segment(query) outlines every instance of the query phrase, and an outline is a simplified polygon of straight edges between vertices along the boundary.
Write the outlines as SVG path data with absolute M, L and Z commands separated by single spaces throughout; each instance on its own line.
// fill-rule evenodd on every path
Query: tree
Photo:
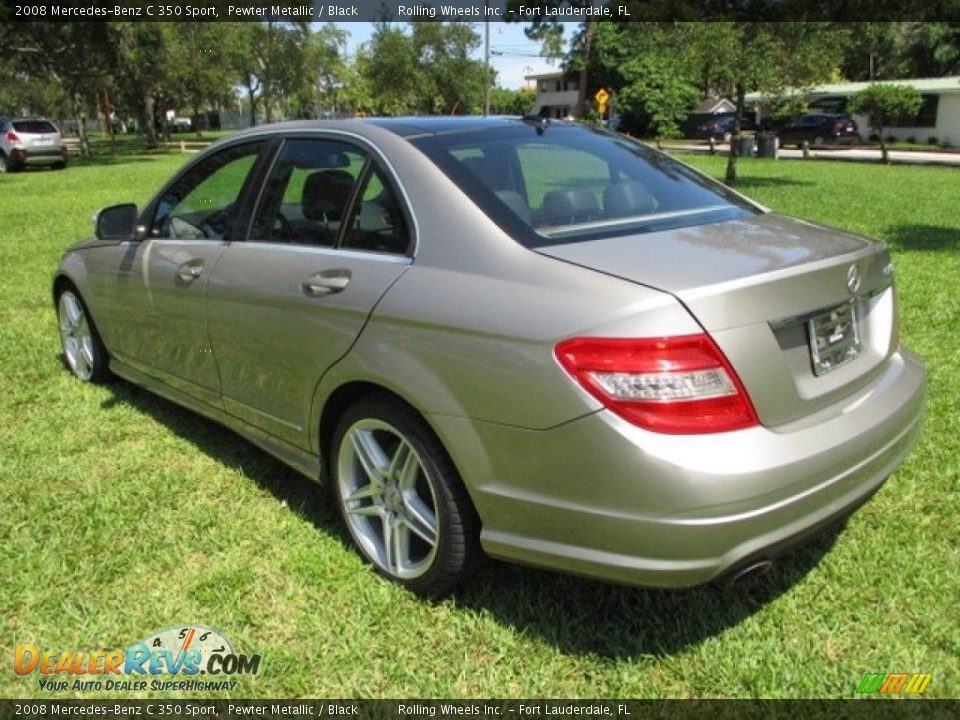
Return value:
M 423 114 L 452 114 L 478 112 L 482 106 L 484 83 L 490 80 L 482 62 L 471 58 L 471 53 L 479 47 L 480 37 L 469 24 L 454 22 L 410 23 L 408 33 L 385 22 L 377 24 L 368 49 L 357 57 L 357 69 L 362 74 L 369 92 L 366 101 L 371 104 L 370 110 L 382 115 Z
M 487 76 L 484 64 L 470 57 L 472 53 L 480 47 L 481 37 L 468 23 L 456 22 L 443 23 L 427 22 L 410 24 L 411 40 L 418 65 L 417 78 L 419 84 L 418 101 L 418 111 L 426 113 L 455 114 L 475 113 L 481 110 L 485 87 L 489 85 L 493 78 Z
M 123 72 L 115 72 L 113 78 L 120 100 L 137 113 L 139 119 L 138 126 L 144 134 L 148 148 L 157 147 L 156 119 L 157 111 L 157 98 L 162 95 L 169 81 L 170 70 L 173 66 L 169 57 L 170 32 L 167 23 L 139 22 L 123 22 L 114 24 L 118 63 Z
M 680 125 L 699 98 L 697 85 L 698 67 L 690 58 L 685 45 L 681 25 L 674 24 L 638 23 L 619 24 L 599 23 L 596 31 L 590 75 L 598 85 L 615 90 L 621 129 L 642 136 L 674 137 L 679 134 Z
M 938 77 L 960 73 L 960 22 L 913 22 L 899 24 L 904 26 L 906 63 L 909 74 L 898 77 Z
M 172 31 L 169 41 L 169 59 L 176 71 L 171 78 L 169 100 L 178 106 L 185 106 L 193 117 L 197 137 L 201 132 L 201 125 L 196 120 L 202 111 L 212 107 L 219 107 L 226 103 L 232 95 L 232 74 L 229 68 L 227 46 L 221 42 L 224 30 L 219 23 L 177 22 L 170 25 Z
M 69 104 L 61 86 L 48 78 L 31 76 L 21 68 L 14 57 L 7 56 L 0 59 L 0 108 L 12 115 L 35 115 L 55 117 L 69 115 Z
M 923 103 L 920 94 L 914 87 L 900 84 L 875 83 L 853 96 L 848 105 L 848 111 L 855 113 L 865 115 L 871 128 L 880 136 L 882 159 L 883 163 L 889 163 L 888 149 L 886 145 L 885 132 L 895 122 L 915 116 Z
M 418 58 L 410 37 L 399 28 L 394 27 L 389 23 L 378 23 L 372 36 L 370 45 L 369 60 L 361 65 L 370 91 L 371 110 L 377 115 L 402 115 L 411 113 L 417 105 L 418 96 L 421 91 L 417 84 L 418 70 Z
M 491 113 L 495 115 L 524 115 L 530 112 L 536 100 L 536 91 L 531 89 L 512 90 L 500 87 L 496 87 L 491 90 Z
M 11 58 L 16 70 L 34 78 L 46 78 L 60 85 L 70 105 L 71 112 L 77 127 L 81 154 L 90 154 L 90 147 L 85 126 L 92 101 L 108 81 L 109 73 L 115 66 L 115 43 L 108 23 L 99 21 L 79 23 L 35 22 L 12 24 L 6 22 L 0 30 L 0 55 Z
M 525 21 L 532 15 L 533 19 L 524 31 L 528 38 L 543 41 L 544 55 L 553 57 L 562 54 L 562 41 L 565 25 L 554 13 L 562 7 L 575 9 L 582 13 L 597 4 L 592 0 L 508 0 L 505 18 L 507 22 Z M 588 89 L 592 89 L 590 73 L 593 54 L 593 42 L 599 23 L 594 20 L 587 20 L 579 25 L 579 29 L 572 40 L 570 50 L 566 55 L 565 70 L 578 73 L 578 98 L 576 110 L 576 117 L 584 117 L 587 110 Z M 525 14 L 521 15 L 521 6 Z
M 741 125 L 746 109 L 746 94 L 756 92 L 773 97 L 781 96 L 789 89 L 795 91 L 812 86 L 829 78 L 846 45 L 848 29 L 841 25 L 822 22 L 756 22 L 729 20 L 713 23 L 681 23 L 685 44 L 705 72 L 709 83 L 719 88 L 728 88 L 737 106 L 725 180 L 728 185 L 735 186 Z M 749 18 L 748 10 L 740 9 L 739 13 Z
M 699 98 L 696 87 L 677 73 L 668 58 L 652 55 L 644 55 L 631 60 L 621 68 L 625 83 L 617 95 L 617 106 L 621 113 L 632 116 L 635 123 L 642 123 L 648 132 L 658 137 L 669 138 L 681 136 L 680 125 Z
M 370 78 L 376 76 L 371 67 L 372 59 L 366 46 L 361 46 L 357 51 L 352 62 L 344 67 L 342 74 L 342 85 L 337 94 L 341 105 L 356 114 L 367 114 L 375 112 L 374 96 Z
M 344 84 L 346 72 L 345 51 L 348 33 L 329 22 L 317 31 L 313 31 L 308 38 L 305 50 L 305 65 L 304 81 L 301 93 L 308 93 L 311 99 L 308 104 L 314 104 L 312 99 L 315 91 L 316 95 L 315 109 L 311 116 L 320 117 L 321 107 L 324 103 L 334 111 L 338 109 L 338 91 Z

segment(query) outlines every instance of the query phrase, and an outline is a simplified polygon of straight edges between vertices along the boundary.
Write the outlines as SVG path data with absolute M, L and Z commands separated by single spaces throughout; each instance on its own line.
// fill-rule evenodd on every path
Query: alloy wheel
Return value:
M 85 381 L 91 380 L 94 374 L 96 361 L 95 337 L 81 301 L 73 292 L 66 290 L 60 296 L 58 304 L 58 312 L 61 337 L 65 359 L 72 373 L 78 378 Z
M 337 489 L 342 511 L 352 536 L 365 555 L 383 572 L 395 578 L 405 580 L 416 579 L 429 571 L 437 555 L 441 529 L 435 482 L 426 469 L 421 457 L 408 439 L 396 428 L 381 419 L 367 418 L 357 421 L 345 432 L 338 455 Z

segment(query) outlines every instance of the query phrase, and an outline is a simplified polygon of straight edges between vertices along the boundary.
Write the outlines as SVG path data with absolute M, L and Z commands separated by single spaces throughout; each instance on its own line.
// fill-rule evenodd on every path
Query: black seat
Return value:
M 547 192 L 544 196 L 542 206 L 544 218 L 548 224 L 555 226 L 586 222 L 597 217 L 600 211 L 599 204 L 593 192 L 588 189 L 583 188 L 571 190 L 555 190 Z
M 644 185 L 636 181 L 626 180 L 607 186 L 604 192 L 604 208 L 608 217 L 620 217 L 647 214 L 654 211 L 658 205 L 657 201 L 647 190 Z
M 302 191 L 301 204 L 303 216 L 307 219 L 326 223 L 339 222 L 342 218 L 354 186 L 354 178 L 347 171 L 332 169 L 315 172 L 306 178 Z

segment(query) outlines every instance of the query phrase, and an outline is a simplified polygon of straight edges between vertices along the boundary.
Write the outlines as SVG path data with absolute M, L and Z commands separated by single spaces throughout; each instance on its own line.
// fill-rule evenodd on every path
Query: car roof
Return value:
M 529 121 L 517 116 L 410 116 L 400 117 L 349 118 L 338 120 L 317 120 L 289 121 L 254 127 L 234 135 L 233 138 L 263 133 L 281 133 L 286 131 L 321 130 L 348 130 L 363 135 L 369 134 L 369 128 L 381 128 L 403 138 L 410 138 L 431 135 L 472 132 L 500 128 L 505 129 L 522 125 Z M 569 125 L 575 124 L 560 120 L 549 120 L 550 124 Z

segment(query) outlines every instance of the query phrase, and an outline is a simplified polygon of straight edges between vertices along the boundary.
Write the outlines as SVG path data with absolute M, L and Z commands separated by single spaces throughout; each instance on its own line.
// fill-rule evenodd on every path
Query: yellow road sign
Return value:
M 600 105 L 606 105 L 610 97 L 609 93 L 603 88 L 600 88 L 595 95 L 596 102 Z

